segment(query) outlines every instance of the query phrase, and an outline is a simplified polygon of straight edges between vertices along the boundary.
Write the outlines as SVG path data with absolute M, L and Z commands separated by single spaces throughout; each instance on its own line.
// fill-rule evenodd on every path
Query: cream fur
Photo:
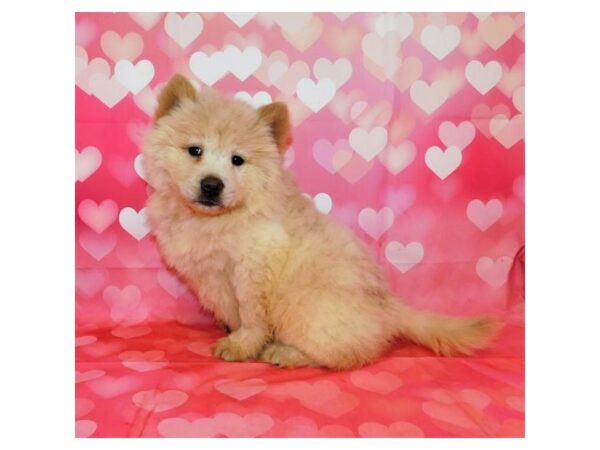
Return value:
M 148 201 L 150 223 L 164 259 L 198 295 L 202 305 L 213 313 L 218 321 L 233 331 L 214 346 L 214 354 L 228 361 L 259 359 L 284 367 L 320 366 L 341 370 L 369 363 L 386 351 L 396 338 L 405 337 L 430 348 L 439 354 L 469 353 L 484 346 L 499 328 L 497 320 L 489 318 L 463 318 L 443 316 L 409 307 L 393 296 L 383 274 L 365 245 L 347 229 L 316 210 L 311 201 L 301 194 L 289 172 L 283 169 L 282 162 L 285 149 L 280 138 L 288 133 L 287 110 L 274 125 L 273 108 L 265 115 L 240 102 L 225 98 L 214 92 L 195 92 L 184 78 L 176 75 L 159 101 L 160 115 L 143 149 L 147 175 L 154 190 Z M 208 208 L 193 202 L 201 179 L 209 174 L 219 176 L 225 183 L 223 208 Z M 196 161 L 185 151 L 189 145 L 201 145 L 205 151 Z M 244 165 L 236 167 L 228 163 L 234 153 L 247 159 Z

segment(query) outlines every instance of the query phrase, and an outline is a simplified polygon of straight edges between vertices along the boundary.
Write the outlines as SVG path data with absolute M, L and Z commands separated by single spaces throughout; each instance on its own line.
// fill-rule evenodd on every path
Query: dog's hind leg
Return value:
M 286 345 L 278 342 L 274 342 L 265 346 L 259 358 L 262 361 L 284 368 L 290 368 L 305 367 L 309 366 L 316 367 L 318 364 L 302 351 L 292 346 Z

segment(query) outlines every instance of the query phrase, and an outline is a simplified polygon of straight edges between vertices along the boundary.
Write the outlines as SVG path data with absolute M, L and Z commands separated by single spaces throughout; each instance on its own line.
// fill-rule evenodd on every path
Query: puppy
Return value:
M 153 128 L 143 147 L 145 169 L 149 182 L 154 190 L 147 203 L 150 225 L 164 259 L 197 294 L 202 305 L 213 313 L 219 324 L 232 332 L 217 342 L 213 350 L 215 355 L 227 361 L 261 360 L 282 367 L 318 366 L 341 370 L 367 364 L 383 354 L 398 337 L 406 338 L 431 349 L 439 355 L 467 354 L 486 345 L 499 329 L 499 321 L 486 317 L 465 318 L 445 316 L 418 310 L 402 302 L 391 293 L 381 270 L 365 245 L 348 230 L 316 210 L 311 201 L 300 192 L 290 173 L 283 168 L 282 160 L 290 141 L 290 124 L 286 105 L 278 102 L 255 109 L 245 103 L 226 98 L 211 90 L 197 91 L 184 76 L 175 75 L 160 93 Z

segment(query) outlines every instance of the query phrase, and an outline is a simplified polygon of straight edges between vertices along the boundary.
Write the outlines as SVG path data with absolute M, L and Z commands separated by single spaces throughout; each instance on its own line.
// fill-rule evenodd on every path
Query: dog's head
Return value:
M 260 208 L 260 204 L 269 201 L 269 193 L 276 189 L 282 178 L 282 158 L 290 139 L 290 127 L 287 107 L 282 103 L 277 102 L 255 109 L 244 102 L 227 98 L 209 89 L 198 92 L 186 78 L 176 74 L 162 90 L 159 96 L 154 126 L 144 146 L 144 164 L 148 179 L 154 189 L 170 193 L 197 213 L 205 215 L 218 215 L 242 207 Z

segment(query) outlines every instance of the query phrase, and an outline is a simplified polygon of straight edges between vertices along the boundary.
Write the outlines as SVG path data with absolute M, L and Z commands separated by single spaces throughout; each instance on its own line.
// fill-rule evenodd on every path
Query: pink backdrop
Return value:
M 524 15 L 520 13 L 383 14 L 377 13 L 222 14 L 218 13 L 80 13 L 76 15 L 76 432 L 80 437 L 121 436 L 522 436 L 524 423 L 523 342 L 524 203 Z M 393 352 L 370 367 L 334 374 L 320 369 L 281 371 L 260 363 L 225 363 L 210 356 L 210 345 L 222 334 L 199 308 L 196 299 L 164 268 L 145 223 L 144 203 L 148 193 L 139 153 L 140 142 L 150 125 L 157 92 L 175 71 L 188 75 L 201 88 L 207 84 L 257 105 L 284 99 L 291 109 L 295 136 L 286 163 L 317 208 L 349 226 L 374 249 L 396 292 L 413 304 L 448 313 L 495 312 L 509 323 L 495 346 L 471 358 L 438 358 L 416 346 L 399 344 Z

